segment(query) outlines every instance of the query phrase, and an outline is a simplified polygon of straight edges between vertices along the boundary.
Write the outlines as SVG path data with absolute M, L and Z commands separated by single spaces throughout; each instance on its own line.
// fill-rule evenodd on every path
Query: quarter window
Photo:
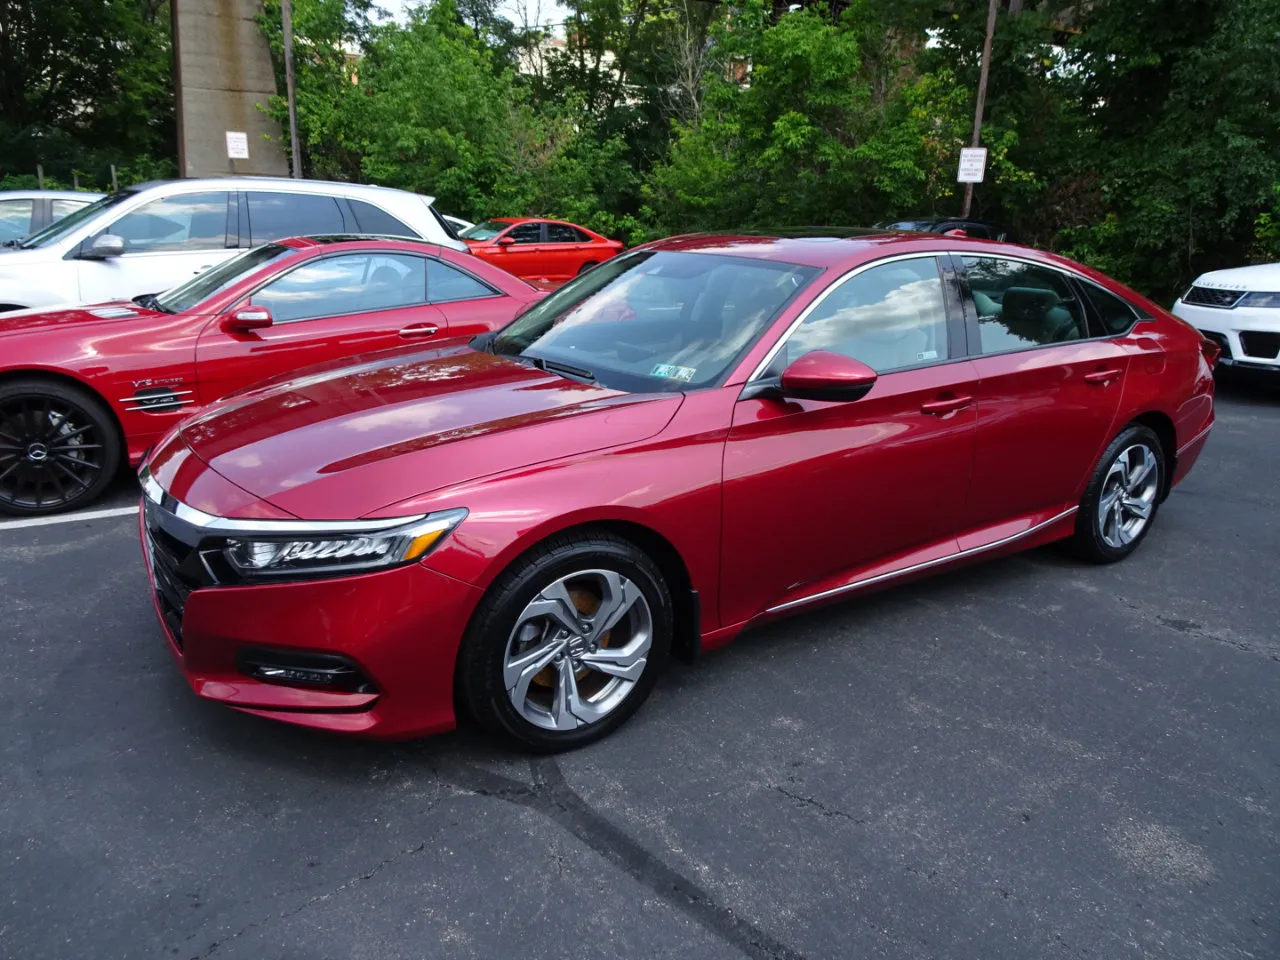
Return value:
M 425 303 L 425 259 L 417 256 L 360 253 L 325 258 L 309 262 L 263 287 L 252 298 L 253 304 L 268 307 L 276 323 L 375 311 Z
M 33 201 L 29 199 L 17 199 L 15 200 L 0 201 L 0 242 L 22 238 L 30 233 L 31 222 L 33 210 Z
M 105 232 L 124 238 L 126 253 L 217 249 L 226 247 L 227 196 L 224 192 L 167 197 L 149 202 L 117 219 Z
M 337 199 L 327 196 L 252 191 L 247 194 L 251 244 L 255 246 L 269 241 L 296 236 L 343 234 L 353 232 L 355 225 L 349 226 Z
M 433 259 L 428 259 L 426 263 L 427 275 L 427 293 L 429 302 L 436 303 L 448 302 L 494 296 L 494 291 L 474 278 L 460 270 Z
M 946 308 L 936 258 L 931 257 L 890 262 L 867 269 L 839 285 L 803 322 L 787 343 L 785 363 L 816 349 L 832 351 L 861 361 L 881 373 L 943 360 L 948 357 Z
M 541 233 L 542 225 L 538 223 L 528 223 L 513 227 L 506 235 L 512 239 L 516 244 L 533 244 L 541 242 Z
M 980 352 L 985 355 L 1078 340 L 1085 336 L 1086 327 L 1082 308 L 1068 279 L 1057 271 L 1017 261 L 984 257 L 961 257 L 961 261 L 977 313 Z
M 418 237 L 417 233 L 399 220 L 374 205 L 353 199 L 348 201 L 357 221 L 358 228 L 362 233 L 397 236 Z
M 1106 335 L 1124 334 L 1131 328 L 1136 318 L 1133 308 L 1124 300 L 1088 282 L 1081 282 L 1086 297 L 1092 305 L 1103 330 Z

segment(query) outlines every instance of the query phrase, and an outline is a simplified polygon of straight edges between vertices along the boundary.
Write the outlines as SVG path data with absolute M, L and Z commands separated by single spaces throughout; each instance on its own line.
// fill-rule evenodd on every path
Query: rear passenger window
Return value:
M 253 246 L 281 238 L 297 236 L 341 234 L 355 232 L 355 224 L 349 225 L 336 198 L 326 196 L 249 191 L 247 195 L 251 242 Z
M 946 306 L 935 257 L 897 261 L 870 268 L 841 284 L 809 315 L 787 343 L 787 363 L 813 350 L 829 350 L 857 359 L 880 373 L 942 360 L 948 358 Z
M 428 302 L 439 303 L 493 296 L 495 291 L 464 272 L 433 259 L 427 259 L 427 292 Z
M 582 242 L 580 235 L 572 226 L 561 224 L 549 224 L 547 226 L 547 242 L 552 243 L 575 243 Z
M 0 200 L 0 242 L 26 237 L 31 231 L 31 224 L 34 206 L 34 201 L 30 199 Z
M 397 219 L 374 205 L 353 199 L 348 201 L 357 221 L 358 230 L 362 233 L 410 237 L 418 237 L 417 233 Z
M 981 354 L 990 354 L 1030 348 L 1081 339 L 1087 334 L 1082 307 L 1067 277 L 1053 270 L 1017 261 L 984 257 L 961 257 L 963 268 L 977 312 Z
M 1126 333 L 1132 326 L 1136 319 L 1135 311 L 1126 301 L 1088 282 L 1084 282 L 1080 285 L 1084 288 L 1085 295 L 1092 306 L 1105 335 L 1117 335 Z

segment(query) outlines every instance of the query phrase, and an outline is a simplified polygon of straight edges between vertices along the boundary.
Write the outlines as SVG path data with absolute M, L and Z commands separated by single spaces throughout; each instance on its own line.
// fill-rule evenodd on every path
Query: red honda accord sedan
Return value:
M 578 225 L 554 220 L 523 218 L 496 218 L 463 230 L 460 236 L 474 255 L 491 263 L 544 289 L 551 289 L 617 255 L 624 248 L 622 243 L 604 237 Z
M 712 236 L 676 238 L 636 249 L 573 281 L 504 328 L 465 345 L 326 369 L 227 399 L 172 431 L 145 463 L 142 532 L 156 609 L 179 667 L 199 696 L 295 724 L 386 738 L 432 733 L 455 725 L 455 702 L 485 725 L 537 750 L 577 746 L 612 731 L 641 705 L 670 657 L 722 646 L 749 624 L 973 560 L 1067 538 L 1084 558 L 1104 563 L 1128 556 L 1148 534 L 1161 503 L 1197 460 L 1213 423 L 1213 345 L 1155 304 L 1079 264 L 1028 249 L 959 238 L 900 235 L 853 238 Z
M 318 362 L 425 341 L 465 338 L 503 326 L 526 304 L 546 294 L 468 255 L 421 242 L 336 236 L 289 239 L 260 246 L 201 273 L 168 292 L 127 301 L 53 310 L 13 312 L 0 316 L 0 513 L 39 516 L 90 504 L 110 482 L 122 458 L 136 464 L 150 445 L 192 410 L 246 385 Z

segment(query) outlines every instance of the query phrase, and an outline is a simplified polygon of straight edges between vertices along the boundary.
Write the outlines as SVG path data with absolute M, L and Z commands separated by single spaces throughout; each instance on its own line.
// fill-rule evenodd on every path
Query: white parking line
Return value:
M 0 522 L 0 530 L 13 529 L 70 523 L 104 518 L 136 515 L 139 509 L 137 505 L 126 507 L 84 511 L 65 515 L 12 520 Z

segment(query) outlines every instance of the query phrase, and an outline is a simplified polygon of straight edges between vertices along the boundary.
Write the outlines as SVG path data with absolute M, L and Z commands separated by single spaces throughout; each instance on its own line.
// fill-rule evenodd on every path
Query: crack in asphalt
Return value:
M 815 798 L 795 793 L 781 786 L 774 785 L 773 789 L 790 799 L 798 805 L 816 808 L 823 816 L 831 818 L 836 817 L 845 819 L 853 823 L 861 825 L 866 824 L 868 820 L 857 818 L 843 811 L 829 807 Z
M 555 760 L 543 757 L 529 762 L 534 782 L 531 786 L 470 765 L 439 772 L 442 778 L 461 790 L 510 802 L 545 815 L 601 856 L 712 934 L 754 960 L 804 960 L 803 955 L 780 942 L 748 920 L 735 914 L 729 907 L 717 903 L 711 893 L 649 852 L 636 840 L 596 811 L 569 786 Z
M 214 955 L 224 946 L 256 928 L 271 922 L 287 919 L 303 911 L 317 903 L 330 899 L 348 888 L 370 879 L 386 867 L 406 857 L 423 852 L 427 848 L 426 840 L 416 845 L 384 859 L 365 872 L 347 880 L 327 892 L 311 897 L 293 908 L 253 921 L 225 938 L 211 942 L 203 952 L 192 957 L 191 960 L 203 960 Z
M 640 843 L 595 810 L 570 787 L 554 758 L 531 759 L 532 785 L 468 764 L 433 767 L 432 772 L 444 783 L 465 795 L 490 797 L 538 812 L 560 826 L 606 860 L 711 933 L 753 960 L 805 960 L 804 956 L 715 900 L 711 893 L 646 850 Z M 189 960 L 207 960 L 233 941 L 261 926 L 290 918 L 371 878 L 390 865 L 423 852 L 428 845 L 425 840 L 391 856 L 324 893 L 318 894 L 291 908 L 250 922 L 229 936 L 210 942 L 204 951 Z

